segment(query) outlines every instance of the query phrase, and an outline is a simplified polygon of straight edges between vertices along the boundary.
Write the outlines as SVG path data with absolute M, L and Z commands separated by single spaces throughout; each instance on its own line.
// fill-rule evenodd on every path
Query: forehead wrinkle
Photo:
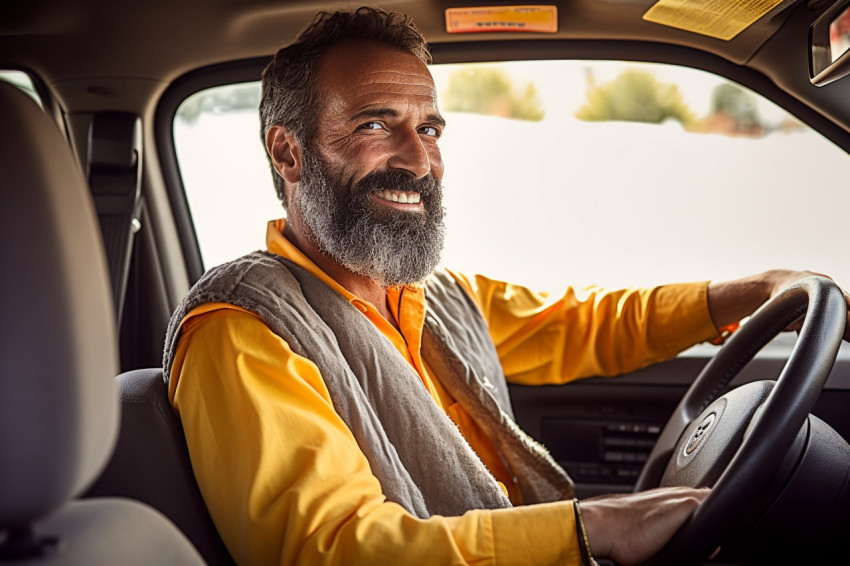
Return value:
M 354 88 L 363 87 L 367 87 L 371 85 L 390 85 L 402 87 L 419 88 L 424 88 L 432 91 L 435 87 L 433 80 L 429 74 L 425 74 L 413 72 L 406 72 L 390 69 L 382 69 L 375 71 L 369 71 L 356 75 L 356 79 L 352 81 Z
M 385 74 L 390 74 L 408 76 L 423 78 L 427 80 L 430 79 L 430 73 L 426 69 L 424 72 L 419 70 L 411 71 L 405 71 L 397 69 L 385 68 L 368 71 L 364 71 L 360 76 L 365 76 Z
M 352 107 L 360 111 L 366 110 L 372 107 L 381 107 L 390 104 L 401 104 L 411 106 L 426 104 L 437 108 L 437 93 L 431 89 L 416 89 L 412 92 L 408 89 L 399 89 L 397 85 L 381 85 L 391 87 L 387 89 L 375 90 L 371 88 L 352 88 Z M 379 97 L 383 100 L 373 100 Z
M 392 70 L 382 70 L 378 71 L 368 72 L 360 75 L 363 80 L 378 83 L 389 83 L 404 82 L 411 85 L 433 87 L 433 81 L 429 76 L 425 76 L 419 73 L 409 73 Z M 380 79 L 371 79 L 376 76 Z M 412 78 L 418 80 L 409 80 Z
M 369 97 L 373 95 L 385 97 L 389 99 L 400 97 L 405 98 L 404 102 L 411 103 L 418 101 L 426 101 L 430 102 L 435 100 L 436 96 L 432 93 L 414 93 L 393 91 L 389 90 L 383 91 L 373 91 L 371 90 L 366 93 L 354 93 L 354 98 Z M 365 103 L 366 106 L 379 105 L 386 102 L 382 101 L 381 102 Z
M 379 82 L 371 82 L 353 85 L 349 89 L 356 92 L 363 92 L 364 90 L 369 93 L 382 94 L 395 94 L 406 93 L 410 91 L 413 93 L 421 92 L 423 96 L 430 96 L 435 90 L 432 85 L 426 84 L 407 84 L 390 81 L 383 81 Z

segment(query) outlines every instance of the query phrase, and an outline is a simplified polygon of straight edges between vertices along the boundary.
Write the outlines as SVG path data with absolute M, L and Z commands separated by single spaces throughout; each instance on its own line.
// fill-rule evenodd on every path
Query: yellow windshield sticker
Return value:
M 506 6 L 486 7 L 450 8 L 445 11 L 447 33 L 504 32 L 532 32 L 553 33 L 557 31 L 557 7 L 548 5 L 530 5 L 528 6 Z
M 755 22 L 783 1 L 781 0 L 660 0 L 644 14 L 643 19 L 652 22 L 728 41 Z

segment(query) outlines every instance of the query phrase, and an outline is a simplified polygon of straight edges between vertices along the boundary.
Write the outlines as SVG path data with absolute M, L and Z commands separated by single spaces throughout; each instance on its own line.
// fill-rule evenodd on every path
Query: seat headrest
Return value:
M 112 451 L 118 427 L 118 394 L 113 378 L 118 369 L 117 341 L 104 253 L 89 191 L 68 144 L 50 118 L 28 96 L 12 85 L 0 83 L 0 237 L 0 442 L 0 529 L 14 525 L 25 525 L 55 509 L 94 480 Z

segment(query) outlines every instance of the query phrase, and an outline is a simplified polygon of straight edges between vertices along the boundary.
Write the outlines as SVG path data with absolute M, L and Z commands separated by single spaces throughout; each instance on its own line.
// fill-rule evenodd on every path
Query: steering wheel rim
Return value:
M 720 394 L 762 347 L 801 316 L 806 314 L 799 336 L 784 368 L 761 408 L 761 416 L 751 423 L 751 429 L 718 479 L 709 495 L 655 557 L 647 563 L 653 565 L 698 563 L 712 553 L 735 526 L 728 515 L 745 500 L 751 506 L 767 508 L 769 502 L 754 497 L 783 459 L 813 407 L 828 377 L 840 347 L 846 322 L 846 304 L 841 290 L 831 280 L 821 277 L 810 277 L 797 282 L 765 304 L 727 342 L 705 367 L 681 400 L 662 431 L 637 482 L 635 490 L 640 491 L 657 487 L 670 459 L 675 459 L 681 444 L 682 433 Z

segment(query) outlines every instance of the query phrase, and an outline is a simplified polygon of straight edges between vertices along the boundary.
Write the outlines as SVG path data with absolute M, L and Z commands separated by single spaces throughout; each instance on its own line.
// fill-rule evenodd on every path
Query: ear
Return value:
M 285 181 L 292 184 L 297 183 L 300 179 L 301 161 L 301 146 L 292 135 L 286 132 L 283 127 L 275 125 L 270 127 L 266 134 L 266 147 L 275 169 Z

